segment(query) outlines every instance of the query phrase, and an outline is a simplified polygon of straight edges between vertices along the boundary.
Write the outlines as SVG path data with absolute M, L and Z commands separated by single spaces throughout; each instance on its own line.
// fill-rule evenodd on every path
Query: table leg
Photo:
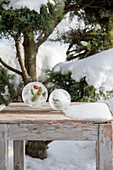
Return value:
M 113 170 L 113 120 L 112 122 L 112 170 Z
M 100 124 L 99 127 L 98 138 L 96 150 L 97 155 L 96 160 L 97 158 L 97 165 L 96 170 L 112 170 L 112 125 L 110 124 Z
M 16 140 L 13 142 L 14 152 L 14 170 L 25 170 L 25 141 L 20 141 Z
M 6 133 L 6 125 L 0 125 L 0 170 L 8 170 L 8 157 L 6 156 L 8 156 L 7 152 L 8 152 L 7 146 Z

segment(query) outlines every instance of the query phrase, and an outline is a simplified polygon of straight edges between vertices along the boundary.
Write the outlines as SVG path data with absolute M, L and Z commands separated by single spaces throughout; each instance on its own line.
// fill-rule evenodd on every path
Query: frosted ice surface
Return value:
M 51 94 L 49 98 L 49 102 L 51 106 L 54 110 L 66 110 L 70 104 L 71 103 L 71 99 L 70 94 L 65 90 L 61 89 L 58 89 L 54 90 Z
M 48 92 L 46 88 L 42 83 L 36 82 L 31 82 L 25 86 L 22 92 L 22 98 L 25 104 L 26 104 L 31 107 L 36 108 L 42 105 L 46 102 L 48 96 Z

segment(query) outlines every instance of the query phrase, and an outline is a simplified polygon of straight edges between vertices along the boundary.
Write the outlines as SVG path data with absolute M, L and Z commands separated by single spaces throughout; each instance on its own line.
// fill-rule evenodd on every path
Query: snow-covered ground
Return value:
M 44 160 L 40 160 L 35 158 L 32 158 L 28 156 L 26 156 L 26 170 L 96 170 L 96 167 L 95 142 L 89 142 L 71 141 L 53 141 L 53 142 L 49 144 L 48 154 L 48 158 Z M 12 155 L 13 157 L 12 148 L 12 142 L 10 142 L 9 153 L 9 170 L 13 170 L 13 166 Z

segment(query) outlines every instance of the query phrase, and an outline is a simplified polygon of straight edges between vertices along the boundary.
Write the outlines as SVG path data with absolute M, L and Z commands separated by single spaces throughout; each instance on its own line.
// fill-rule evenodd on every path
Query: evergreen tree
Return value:
M 8 103 L 10 103 L 13 99 L 14 101 L 15 96 L 16 98 L 16 93 L 13 87 L 13 84 L 10 83 L 11 79 L 13 82 L 14 78 L 14 75 L 12 75 L 8 74 L 6 69 L 1 66 L 0 67 L 0 105 L 3 104 L 8 105 Z
M 51 4 L 53 3 L 48 2 L 47 5 L 42 5 L 40 9 L 40 13 L 35 12 L 37 11 L 32 10 L 32 11 L 27 8 L 16 9 L 14 10 L 11 8 L 6 10 L 3 6 L 4 4 L 8 4 L 4 1 L 0 1 L 0 33 L 1 37 L 5 37 L 8 38 L 12 37 L 14 39 L 16 51 L 16 56 L 19 62 L 21 69 L 21 73 L 17 70 L 12 69 L 12 71 L 14 71 L 23 77 L 24 84 L 26 84 L 30 81 L 33 81 L 37 80 L 36 73 L 36 57 L 39 48 L 42 43 L 45 42 L 56 26 L 62 19 L 63 17 L 63 11 L 61 7 L 59 7 L 59 2 L 58 4 L 55 0 L 55 5 Z M 20 46 L 21 42 L 24 48 L 24 61 L 22 60 L 22 56 Z M 4 63 L 1 59 L 1 62 L 4 66 Z M 23 37 L 23 41 L 22 43 L 22 39 Z
M 71 72 L 67 72 L 63 74 L 60 73 L 62 72 L 54 72 L 50 70 L 46 70 L 47 77 L 46 80 L 47 85 L 49 82 L 49 87 L 48 89 L 49 95 L 53 90 L 58 89 L 65 89 L 69 93 L 71 97 L 71 101 L 74 102 L 94 102 L 103 99 L 103 100 L 110 99 L 112 96 L 113 98 L 113 91 L 106 91 L 106 92 L 101 88 L 100 88 L 97 90 L 94 86 L 90 85 L 89 86 L 87 80 L 86 82 L 86 77 L 81 78 L 80 81 L 75 81 L 77 80 L 72 79 L 72 74 Z
M 106 32 L 110 32 L 110 28 L 108 24 L 110 22 L 111 14 L 113 7 L 113 2 L 109 0 L 98 0 L 98 2 L 95 0 L 64 0 L 60 1 L 58 0 L 54 0 L 54 5 L 48 1 L 47 5 L 42 4 L 40 8 L 40 13 L 33 10 L 29 10 L 28 8 L 14 9 L 13 8 L 5 9 L 3 5 L 8 5 L 7 0 L 0 0 L 0 38 L 4 37 L 8 38 L 12 37 L 14 39 L 16 51 L 16 56 L 19 62 L 21 68 L 21 72 L 8 66 L 1 58 L 0 61 L 4 66 L 22 76 L 25 85 L 29 82 L 37 80 L 36 73 L 36 55 L 40 46 L 46 41 L 51 34 L 55 28 L 61 21 L 65 15 L 69 12 L 71 17 L 77 15 L 80 19 L 84 20 L 86 26 L 85 30 L 79 30 L 71 31 L 71 34 L 66 34 L 69 36 L 69 40 L 72 39 L 70 43 L 69 51 L 75 42 L 77 45 L 77 49 L 75 52 L 83 51 L 84 48 L 86 48 L 85 54 L 87 57 L 87 52 L 90 56 L 90 51 L 91 47 L 97 48 L 98 44 L 102 44 L 98 51 L 104 48 L 107 44 L 103 44 L 104 40 L 108 38 L 108 33 L 106 36 Z M 24 61 L 22 60 L 22 56 L 20 46 L 21 42 L 24 49 Z M 94 25 L 98 24 L 101 26 L 101 30 L 97 30 L 97 35 Z M 91 28 L 87 30 L 87 26 L 91 25 L 93 26 L 93 33 Z M 84 45 L 85 43 L 84 37 L 87 37 L 86 42 L 87 42 L 87 46 Z M 99 38 L 99 43 L 96 42 L 95 38 Z M 83 41 L 81 40 L 83 35 Z M 98 50 L 93 50 L 96 51 Z
M 113 36 L 112 32 L 113 28 L 113 13 L 112 15 L 113 2 L 104 0 L 105 1 L 89 1 L 93 3 L 85 6 L 85 1 L 83 2 L 85 7 L 80 11 L 71 11 L 70 16 L 70 20 L 72 20 L 74 16 L 77 16 L 78 22 L 82 23 L 83 26 L 80 25 L 79 27 L 75 25 L 75 28 L 71 29 L 68 31 L 64 33 L 61 33 L 56 40 L 61 41 L 63 40 L 64 43 L 68 43 L 69 45 L 68 49 L 67 50 L 67 61 L 69 61 L 73 59 L 81 59 L 90 56 L 107 49 L 113 48 Z
M 106 31 L 106 29 L 102 28 L 101 28 L 97 30 L 94 28 L 90 29 L 87 29 L 87 32 L 86 29 L 77 29 L 71 30 L 65 33 L 61 36 L 65 43 L 69 43 L 69 46 L 66 53 L 67 55 L 67 56 L 66 60 L 69 61 L 75 59 L 80 59 L 85 58 L 89 56 L 93 55 L 104 50 L 106 50 L 112 48 L 113 48 L 113 37 L 110 33 L 110 31 Z

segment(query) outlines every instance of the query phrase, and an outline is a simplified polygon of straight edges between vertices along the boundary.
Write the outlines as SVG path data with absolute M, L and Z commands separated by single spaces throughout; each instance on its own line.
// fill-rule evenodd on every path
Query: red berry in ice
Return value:
M 37 93 L 37 95 L 40 95 L 42 92 L 39 90 Z
M 34 89 L 39 89 L 39 86 L 35 85 L 34 86 L 33 85 Z

